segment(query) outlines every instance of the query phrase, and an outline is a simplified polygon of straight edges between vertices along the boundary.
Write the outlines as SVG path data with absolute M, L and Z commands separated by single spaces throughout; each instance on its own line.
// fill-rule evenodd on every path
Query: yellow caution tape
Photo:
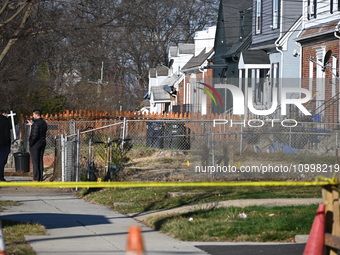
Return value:
M 316 181 L 320 182 L 320 181 L 333 183 L 338 184 L 338 178 L 336 173 L 335 172 L 332 178 L 329 178 L 321 176 L 317 176 L 315 180 Z
M 187 187 L 189 186 L 194 187 L 204 187 L 223 186 L 227 187 L 240 186 L 316 186 L 333 185 L 337 185 L 338 183 L 337 179 L 331 178 L 333 179 L 322 180 L 324 181 L 300 182 L 288 181 L 286 182 L 282 181 L 278 181 L 240 182 L 102 182 L 104 181 L 96 182 L 0 182 L 0 187 L 30 187 L 53 188 L 107 188 L 112 187 L 110 188 L 145 187 Z

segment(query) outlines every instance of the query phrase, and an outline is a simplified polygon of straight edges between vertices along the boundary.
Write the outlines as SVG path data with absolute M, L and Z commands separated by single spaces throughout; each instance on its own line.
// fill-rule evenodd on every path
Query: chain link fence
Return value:
M 285 121 L 243 120 L 234 121 L 220 120 L 142 120 L 131 120 L 122 119 L 109 121 L 62 121 L 48 122 L 49 128 L 45 155 L 54 155 L 54 166 L 53 179 L 64 181 L 110 180 L 115 181 L 123 180 L 134 181 L 191 181 L 214 180 L 238 180 L 313 179 L 318 176 L 330 177 L 340 171 L 338 164 L 338 142 L 339 128 L 338 124 L 329 124 L 308 122 L 302 123 Z

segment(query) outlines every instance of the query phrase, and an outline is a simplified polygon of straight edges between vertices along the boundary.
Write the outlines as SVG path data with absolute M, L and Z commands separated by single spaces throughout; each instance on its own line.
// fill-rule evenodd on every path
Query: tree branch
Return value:
M 32 3 L 28 3 L 28 7 L 27 10 L 26 10 L 21 22 L 20 25 L 13 34 L 12 38 L 9 40 L 5 47 L 2 51 L 0 55 L 0 64 L 10 49 L 15 43 L 18 39 L 18 36 L 21 31 L 25 28 L 25 25 L 28 19 L 32 13 L 33 11 L 33 5 Z
M 3 14 L 7 7 L 10 1 L 11 0 L 6 0 L 6 1 L 3 6 L 0 10 L 0 15 Z
M 2 23 L 0 23 L 0 28 L 4 26 L 15 19 L 24 9 L 28 4 L 27 2 L 21 4 L 23 5 L 19 8 L 18 9 L 12 16 Z

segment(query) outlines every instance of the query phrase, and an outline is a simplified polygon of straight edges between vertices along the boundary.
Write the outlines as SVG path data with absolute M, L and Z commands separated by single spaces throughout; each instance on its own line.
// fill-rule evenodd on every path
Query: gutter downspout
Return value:
M 201 101 L 200 99 L 201 103 L 200 101 L 201 107 L 201 115 L 206 115 L 207 111 L 207 101 L 205 98 L 205 114 L 203 114 L 203 101 L 202 99 L 203 95 L 206 96 L 201 92 L 202 93 L 200 97 Z M 204 68 L 202 69 L 201 65 L 198 70 L 199 70 L 199 71 L 202 75 L 202 81 L 204 82 L 205 75 L 204 74 L 205 71 Z
M 303 58 L 302 57 L 303 51 L 302 44 L 296 41 L 295 40 L 295 44 L 299 47 L 299 52 L 300 52 L 299 56 L 300 60 L 299 59 L 300 69 L 300 78 L 302 78 L 303 73 L 302 62 Z M 297 37 L 298 39 L 302 33 L 304 29 L 304 16 L 302 16 L 301 25 L 301 30 L 298 32 Z M 302 85 L 301 80 L 303 79 L 300 79 L 300 86 L 298 87 L 302 88 Z
M 336 34 L 340 32 L 339 29 L 340 25 L 340 21 L 339 21 L 336 27 L 334 32 L 334 36 L 339 39 L 340 39 L 340 35 Z M 339 53 L 340 55 L 340 40 L 339 42 Z M 338 79 L 339 81 L 339 92 L 340 90 L 340 79 Z M 338 115 L 338 121 L 340 118 L 340 112 Z M 337 62 L 339 62 L 339 66 L 338 67 L 340 71 L 340 61 Z M 338 104 L 339 106 L 338 107 L 340 108 L 340 102 Z M 339 58 L 340 56 L 338 56 L 338 57 Z
M 279 38 L 275 41 L 275 45 L 276 49 L 280 54 L 280 72 L 279 76 L 282 77 L 283 71 L 283 52 L 280 48 L 279 41 L 281 40 L 283 33 L 283 17 L 282 12 L 283 0 L 281 0 L 280 3 L 281 12 L 280 13 L 280 34 Z M 278 104 L 280 107 L 281 103 L 281 98 L 279 95 L 281 95 L 282 85 L 282 80 L 280 77 L 279 82 L 278 89 Z M 277 79 L 279 78 L 278 76 Z

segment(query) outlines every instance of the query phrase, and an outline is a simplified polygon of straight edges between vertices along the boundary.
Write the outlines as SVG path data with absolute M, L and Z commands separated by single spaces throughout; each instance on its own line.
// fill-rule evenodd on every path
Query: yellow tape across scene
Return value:
M 316 186 L 333 185 L 337 185 L 338 183 L 337 179 L 329 178 L 325 179 L 308 182 L 290 181 L 270 181 L 228 182 L 0 182 L 0 187 L 30 187 L 53 188 L 115 188 L 149 187 L 169 187 L 174 186 L 179 187 L 192 186 L 190 187 L 232 186 Z

